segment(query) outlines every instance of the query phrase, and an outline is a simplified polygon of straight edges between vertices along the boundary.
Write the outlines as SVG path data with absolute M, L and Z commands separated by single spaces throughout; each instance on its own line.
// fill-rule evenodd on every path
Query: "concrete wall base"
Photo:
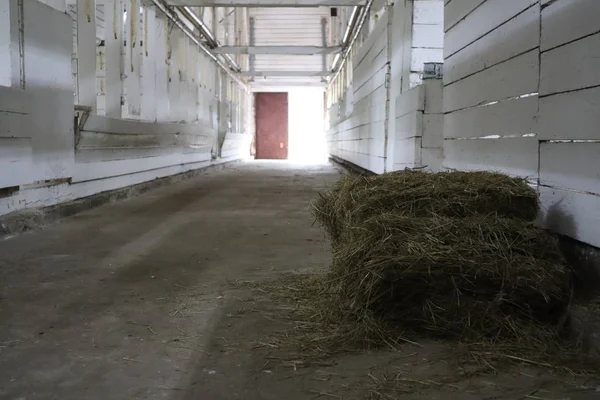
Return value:
M 74 215 L 80 212 L 109 203 L 139 195 L 156 188 L 190 179 L 210 171 L 226 168 L 240 160 L 230 160 L 225 162 L 214 164 L 201 168 L 174 175 L 168 176 L 121 188 L 102 192 L 89 196 L 66 202 L 46 207 L 24 209 L 0 216 L 0 238 L 15 235 L 27 231 L 40 228 L 58 221 L 63 218 Z

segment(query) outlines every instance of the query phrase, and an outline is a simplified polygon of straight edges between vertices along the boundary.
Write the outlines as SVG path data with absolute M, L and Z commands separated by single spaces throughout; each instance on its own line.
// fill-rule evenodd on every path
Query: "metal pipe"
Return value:
M 209 45 L 211 49 L 215 48 L 220 47 L 220 44 L 213 34 L 203 22 L 190 7 L 185 6 L 183 7 L 178 7 L 177 11 L 181 13 L 183 17 L 190 21 L 200 32 L 207 40 Z M 222 56 L 234 71 L 238 72 L 242 70 L 241 69 L 235 60 L 234 60 L 228 55 L 222 55 Z
M 334 76 L 329 82 L 331 85 L 339 75 L 346 61 L 352 47 L 357 38 L 361 31 L 365 21 L 369 13 L 374 0 L 368 0 L 367 4 L 364 7 L 361 14 L 357 25 L 353 35 L 348 45 L 343 49 L 341 57 L 341 61 L 337 71 L 334 71 Z
M 243 81 L 235 74 L 219 59 L 203 44 L 185 24 L 181 22 L 176 14 L 161 0 L 152 0 L 153 4 L 161 11 L 176 25 L 204 52 L 222 69 L 237 83 L 248 92 L 247 84 Z
M 359 18 L 359 13 L 363 7 L 359 6 L 353 7 L 353 9 L 350 17 L 347 24 L 342 40 L 341 45 L 344 50 L 348 45 L 348 40 L 351 34 L 355 27 L 358 16 Z M 340 61 L 341 54 L 337 54 L 334 59 L 332 66 L 332 71 L 336 71 L 338 61 Z M 342 52 L 343 54 L 343 49 Z
M 223 54 L 222 56 L 225 58 L 230 65 L 234 71 L 239 72 L 241 71 L 241 69 L 235 60 L 228 54 Z
M 350 18 L 347 25 L 347 28 L 344 34 L 342 41 L 342 43 L 346 43 L 348 39 L 350 33 L 356 21 L 355 20 L 357 17 L 359 13 L 359 6 L 357 6 L 353 8 Z
M 185 17 L 191 20 L 196 25 L 203 36 L 205 36 L 211 45 L 211 47 L 217 47 L 217 41 L 214 35 L 203 22 L 189 6 L 185 6 L 180 8 Z

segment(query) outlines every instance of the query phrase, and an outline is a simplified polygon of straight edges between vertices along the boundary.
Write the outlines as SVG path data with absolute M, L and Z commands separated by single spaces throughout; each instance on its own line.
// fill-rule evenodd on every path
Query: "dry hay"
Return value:
M 313 204 L 313 212 L 316 218 L 325 228 L 333 240 L 337 240 L 347 226 L 352 226 L 369 217 L 385 212 L 414 217 L 426 217 L 437 215 L 452 217 L 466 217 L 480 214 L 487 215 L 491 214 L 501 216 L 518 218 L 530 221 L 536 218 L 539 208 L 537 195 L 523 179 L 509 177 L 500 173 L 488 172 L 447 172 L 431 173 L 419 171 L 405 170 L 374 176 L 344 177 L 333 186 L 330 191 L 319 196 Z
M 394 349 L 406 342 L 414 343 L 424 338 L 447 339 L 459 344 L 465 357 L 487 367 L 497 362 L 530 360 L 541 365 L 550 365 L 546 360 L 579 360 L 580 353 L 562 337 L 571 300 L 571 275 L 552 236 L 531 223 L 539 211 L 537 194 L 525 181 L 490 172 L 450 172 L 434 173 L 403 171 L 371 177 L 345 177 L 313 203 L 313 213 L 332 238 L 333 262 L 331 270 L 324 276 L 305 277 L 293 276 L 285 283 L 277 282 L 265 290 L 297 305 L 291 320 L 296 325 L 293 333 L 286 333 L 284 341 L 292 342 L 306 357 L 321 357 L 341 351 L 353 351 L 384 346 Z
M 336 247 L 331 279 L 338 283 L 340 300 L 356 311 L 369 310 L 409 329 L 462 339 L 521 337 L 520 321 L 554 323 L 562 316 L 570 300 L 570 289 L 567 272 L 553 238 L 528 222 L 492 216 L 457 219 L 444 217 L 414 218 L 382 213 L 347 231 L 346 241 Z

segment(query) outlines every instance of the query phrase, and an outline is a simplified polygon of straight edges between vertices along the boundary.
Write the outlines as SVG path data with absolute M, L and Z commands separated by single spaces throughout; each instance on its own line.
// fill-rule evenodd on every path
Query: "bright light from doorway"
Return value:
M 308 164 L 317 164 L 327 161 L 325 136 L 324 129 L 324 93 L 322 89 L 316 88 L 299 88 L 289 91 L 288 97 L 288 159 L 293 162 Z

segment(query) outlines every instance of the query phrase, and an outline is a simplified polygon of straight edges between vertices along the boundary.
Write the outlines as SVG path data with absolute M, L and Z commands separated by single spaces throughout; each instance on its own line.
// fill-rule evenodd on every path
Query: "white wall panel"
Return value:
M 394 158 L 393 161 L 394 169 L 397 170 L 407 168 L 417 167 L 421 165 L 421 137 L 413 137 L 407 138 L 399 139 L 394 142 L 393 149 Z
M 395 114 L 397 118 L 401 117 L 411 112 L 419 110 L 422 111 L 425 109 L 425 93 L 424 86 L 418 86 L 396 97 L 395 105 L 396 109 Z
M 600 33 L 568 44 L 543 53 L 541 59 L 540 95 L 544 95 L 572 90 L 587 88 L 593 86 L 600 85 Z
M 411 67 L 410 65 L 411 71 L 422 71 L 424 67 L 424 62 L 434 62 L 443 63 L 443 53 L 441 49 L 435 48 L 412 48 Z
M 598 21 L 600 2 L 593 0 L 530 0 L 501 1 L 488 0 L 454 0 L 446 2 L 445 13 L 446 18 L 444 96 L 444 166 L 464 170 L 493 170 L 540 180 L 539 190 L 542 207 L 540 222 L 546 228 L 596 246 L 600 246 L 598 230 L 600 225 L 600 132 L 600 27 Z
M 352 85 L 348 88 L 348 92 L 352 92 L 352 96 L 345 96 L 336 104 L 330 108 L 330 128 L 327 134 L 327 145 L 330 153 L 371 171 L 378 173 L 384 172 L 385 156 L 386 112 L 387 92 L 385 87 L 386 77 L 388 70 L 388 59 L 387 44 L 388 40 L 387 25 L 388 14 L 386 12 L 375 26 L 373 31 L 353 57 Z M 347 100 L 353 103 L 351 107 L 344 104 Z M 351 110 L 351 114 L 346 115 L 344 110 Z M 339 113 L 342 108 L 344 113 Z
M 424 100 L 424 111 L 426 114 L 443 113 L 443 84 L 441 79 L 428 79 L 423 83 L 425 97 Z
M 438 25 L 419 24 L 415 24 L 413 27 L 412 46 L 419 48 L 437 48 L 442 49 L 444 46 L 444 33 L 442 28 Z
M 443 148 L 431 148 L 421 147 L 421 165 L 428 171 L 437 172 L 443 170 Z
M 420 111 L 413 111 L 400 117 L 396 120 L 395 129 L 395 136 L 397 140 L 414 137 L 421 137 L 423 133 L 423 113 Z
M 487 0 L 462 0 L 460 1 L 445 1 L 446 4 L 444 8 L 444 30 L 446 31 L 458 23 L 463 19 L 477 7 Z
M 424 114 L 423 117 L 422 145 L 423 147 L 432 148 L 443 148 L 443 128 L 444 114 Z
M 543 226 L 552 230 L 600 248 L 600 235 L 598 235 L 598 228 L 600 225 L 600 196 L 555 188 L 541 186 L 539 190 L 542 207 L 540 219 Z
M 560 0 L 554 2 L 542 10 L 542 24 L 541 47 L 542 51 L 559 46 L 563 44 L 600 31 L 600 27 L 598 23 L 598 17 L 600 14 L 600 1 L 594 0 Z
M 415 24 L 428 24 L 432 25 L 436 24 L 443 23 L 444 19 L 444 5 L 442 0 L 418 0 L 414 2 L 413 20 Z
M 447 84 L 495 65 L 539 46 L 539 35 L 540 29 L 539 16 L 540 10 L 539 5 L 535 5 L 496 29 L 444 60 L 444 83 Z
M 6 187 L 17 186 L 33 182 L 33 177 L 31 173 L 32 153 L 32 149 L 31 138 L 20 137 L 20 138 L 0 136 L 0 173 L 0 189 Z
M 464 110 L 457 111 L 445 114 L 444 123 L 444 136 L 448 138 L 467 138 L 482 137 L 491 135 L 510 136 L 527 134 L 536 132 L 538 101 L 537 95 L 527 98 L 503 101 L 493 105 L 482 107 L 476 107 Z
M 548 96 L 540 98 L 539 119 L 539 135 L 540 139 L 600 139 L 600 87 L 589 89 Z
M 456 25 L 447 31 L 445 38 L 444 56 L 448 57 L 516 16 L 519 13 L 538 2 L 540 0 L 515 0 L 507 1 L 487 0 L 480 6 L 475 9 Z
M 534 50 L 494 66 L 479 73 L 446 86 L 444 96 L 444 111 L 447 112 L 505 99 L 520 95 L 532 93 L 538 91 L 539 63 L 539 52 Z
M 558 143 L 552 142 L 544 142 L 540 144 L 540 181 L 543 185 L 591 193 L 600 195 L 600 143 L 591 143 L 581 142 L 577 143 L 569 142 Z
M 511 175 L 532 178 L 537 178 L 538 156 L 538 141 L 534 138 L 517 139 L 482 139 L 444 140 L 444 167 L 465 170 L 489 170 L 501 172 Z

